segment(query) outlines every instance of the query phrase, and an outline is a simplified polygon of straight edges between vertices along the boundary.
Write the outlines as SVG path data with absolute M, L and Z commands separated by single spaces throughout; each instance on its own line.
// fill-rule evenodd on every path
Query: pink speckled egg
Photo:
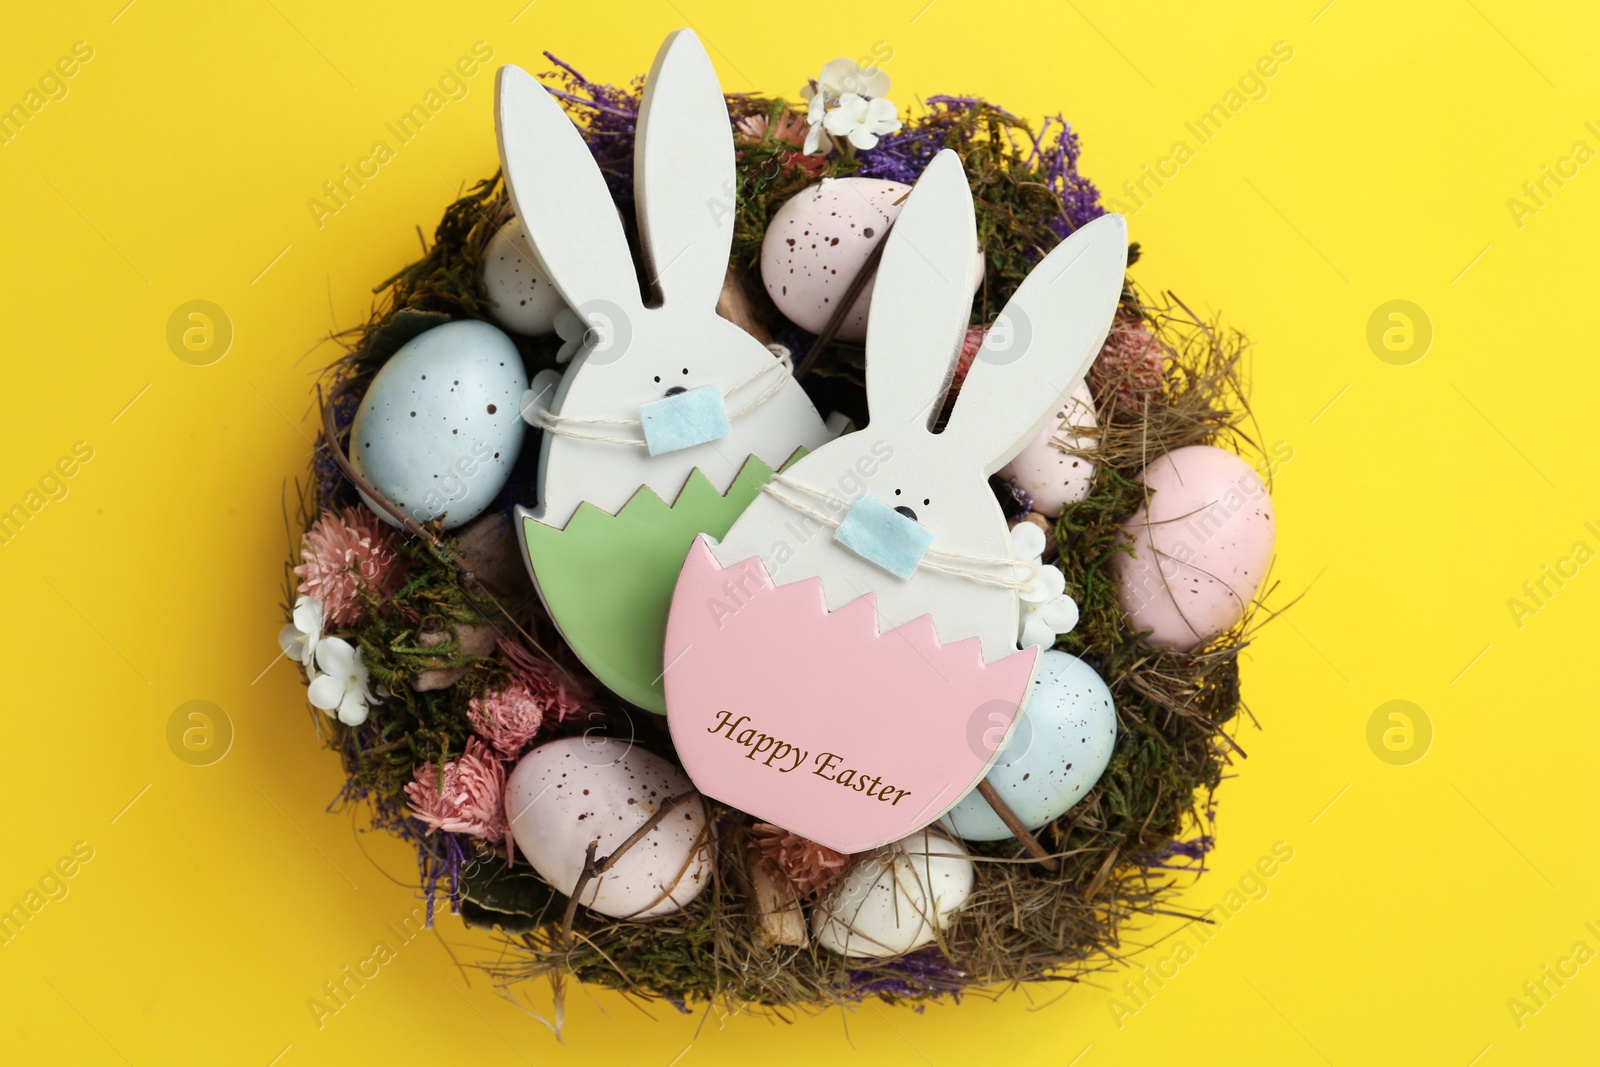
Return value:
M 1002 478 L 1011 479 L 1032 498 L 1032 510 L 1048 517 L 1058 516 L 1064 507 L 1088 497 L 1095 469 L 1094 461 L 1074 453 L 1098 448 L 1098 441 L 1092 432 L 1098 427 L 1092 398 L 1086 384 L 1081 383 L 1044 430 L 999 472 Z
M 1153 646 L 1189 651 L 1226 631 L 1241 619 L 1261 583 L 1273 551 L 1276 522 L 1267 489 L 1253 468 L 1236 454 L 1211 446 L 1188 446 L 1160 456 L 1146 467 L 1139 479 L 1151 491 L 1150 499 L 1123 524 L 1125 537 L 1133 544 L 1134 555 L 1116 554 L 1113 565 L 1117 577 L 1119 600 L 1133 632 L 1149 631 L 1146 641 Z
M 688 795 L 691 801 L 672 811 L 616 861 L 602 877 L 586 882 L 580 903 L 604 915 L 638 920 L 680 911 L 712 881 L 712 862 L 704 805 L 679 767 L 620 738 L 585 735 L 557 739 L 537 746 L 523 756 L 506 780 L 505 804 L 513 838 L 529 865 L 559 893 L 575 893 L 592 843 L 597 857 L 610 856 L 673 797 Z
M 910 185 L 882 179 L 853 177 L 825 180 L 801 191 L 782 205 L 771 220 L 761 250 L 761 274 L 768 294 L 785 317 L 811 333 L 820 333 L 832 315 L 837 303 L 899 212 Z M 864 341 L 870 299 L 875 284 L 869 280 L 836 335 L 840 340 Z M 981 252 L 973 258 L 973 291 L 981 285 L 984 267 Z

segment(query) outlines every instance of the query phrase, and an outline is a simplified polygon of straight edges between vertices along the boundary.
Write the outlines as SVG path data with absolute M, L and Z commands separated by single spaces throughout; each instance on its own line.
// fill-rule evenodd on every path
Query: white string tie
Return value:
M 575 439 L 612 444 L 643 447 L 647 444 L 643 438 L 621 437 L 600 433 L 588 433 L 568 427 L 607 427 L 640 428 L 642 422 L 637 419 L 575 417 L 555 414 L 544 408 L 537 413 L 535 424 L 546 432 Z M 788 348 L 773 344 L 769 347 L 776 359 L 722 391 L 724 401 L 776 370 L 782 372 L 769 386 L 752 400 L 727 415 L 730 422 L 754 411 L 773 397 L 791 380 L 792 362 Z
M 976 583 L 1020 592 L 1028 590 L 1039 565 L 1009 557 L 994 557 L 945 549 L 930 545 L 917 568 L 968 580 Z M 799 513 L 830 528 L 838 528 L 843 520 L 816 508 L 790 494 L 797 493 L 825 502 L 836 512 L 850 508 L 850 501 L 836 495 L 801 482 L 781 472 L 776 472 L 768 483 L 763 485 L 762 491 Z M 1026 568 L 1026 577 L 1016 577 L 1017 568 Z

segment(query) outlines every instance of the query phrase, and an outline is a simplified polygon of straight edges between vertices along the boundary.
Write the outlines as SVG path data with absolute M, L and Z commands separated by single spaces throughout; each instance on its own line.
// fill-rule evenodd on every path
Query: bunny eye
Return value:
M 924 505 L 927 506 L 931 505 L 931 500 L 925 497 L 924 501 Z
M 897 488 L 894 492 L 897 496 L 901 495 L 901 490 Z
M 654 376 L 654 382 L 658 383 L 661 381 L 661 377 L 658 375 L 659 376 Z
M 682 369 L 682 374 L 686 376 L 689 374 L 689 369 L 686 367 Z

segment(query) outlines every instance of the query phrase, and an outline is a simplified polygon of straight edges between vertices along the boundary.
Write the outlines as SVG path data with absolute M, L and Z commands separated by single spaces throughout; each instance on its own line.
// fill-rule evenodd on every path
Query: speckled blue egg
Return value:
M 401 347 L 377 373 L 361 403 L 351 429 L 349 454 L 354 467 L 382 494 L 417 521 L 426 523 L 444 515 L 444 529 L 457 528 L 486 510 L 504 486 L 522 446 L 525 428 L 518 405 L 528 383 L 521 357 L 509 336 L 481 321 L 457 321 L 430 329 Z M 363 498 L 383 519 L 394 521 L 363 492 Z
M 1053 650 L 1044 652 L 1027 704 L 1008 744 L 987 777 L 1000 796 L 1028 829 L 1039 829 L 1059 817 L 1090 792 L 1108 765 L 1116 739 L 1116 715 L 1111 693 L 1094 669 L 1072 654 Z M 975 788 L 964 796 L 942 820 L 962 838 L 975 841 L 1002 840 L 1014 836 Z

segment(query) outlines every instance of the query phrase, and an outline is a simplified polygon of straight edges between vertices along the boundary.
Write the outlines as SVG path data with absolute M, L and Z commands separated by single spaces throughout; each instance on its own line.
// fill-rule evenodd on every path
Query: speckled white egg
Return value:
M 487 509 L 504 486 L 521 450 L 525 428 L 518 405 L 528 383 L 521 356 L 508 336 L 482 321 L 457 321 L 427 330 L 400 348 L 377 373 L 359 407 L 351 429 L 349 454 L 353 465 L 385 497 L 420 523 L 446 515 L 444 529 L 458 528 Z M 397 526 L 389 515 L 363 494 L 375 512 Z
M 693 900 L 708 884 L 712 875 L 704 805 L 679 767 L 622 739 L 589 736 L 563 738 L 540 745 L 522 757 L 506 782 L 506 807 L 516 845 L 537 873 L 558 891 L 570 896 L 577 886 L 591 841 L 596 843 L 595 855 L 600 860 L 614 851 L 674 795 L 693 794 L 617 860 L 613 866 L 586 886 L 579 902 L 605 915 L 623 918 L 647 918 L 676 912 Z
M 784 203 L 773 216 L 764 238 L 760 262 L 764 287 L 780 311 L 795 324 L 812 333 L 820 333 L 833 314 L 836 305 L 900 211 L 910 185 L 876 178 L 849 177 L 824 180 L 803 190 Z M 863 341 L 875 278 L 869 280 L 836 335 L 840 340 Z M 975 255 L 973 266 L 973 291 L 982 284 L 984 265 L 981 252 Z
M 1111 693 L 1095 670 L 1080 659 L 1063 651 L 1045 650 L 1023 714 L 987 779 L 1025 826 L 1034 831 L 1054 821 L 1090 792 L 1105 770 L 1113 752 L 1116 735 L 1116 715 Z M 943 819 L 962 838 L 975 841 L 1002 840 L 1014 836 L 984 798 L 975 789 L 967 793 Z
M 1066 505 L 1082 500 L 1089 495 L 1095 470 L 1094 461 L 1073 453 L 1098 449 L 1098 437 L 1092 432 L 1098 427 L 1093 399 L 1086 384 L 1082 382 L 1042 432 L 999 472 L 1001 477 L 1011 479 L 1032 497 L 1034 511 L 1052 518 L 1058 516 Z
M 902 955 L 932 942 L 971 895 L 975 876 L 974 865 L 959 843 L 923 830 L 865 855 L 830 889 L 812 912 L 812 931 L 819 945 L 844 956 L 884 958 Z
M 1227 631 L 1243 617 L 1262 581 L 1271 558 L 1275 535 L 1275 517 L 1267 489 L 1253 468 L 1235 453 L 1209 446 L 1187 446 L 1162 455 L 1148 465 L 1138 478 L 1151 492 L 1148 508 L 1142 507 L 1123 524 L 1124 536 L 1131 542 L 1134 554 L 1117 553 L 1113 561 L 1120 603 L 1133 633 L 1149 631 L 1146 642 L 1157 647 L 1190 650 Z
M 512 218 L 492 235 L 485 249 L 482 277 L 492 316 L 504 329 L 523 335 L 544 336 L 553 333 L 555 316 L 566 306 L 528 240 L 520 219 Z

